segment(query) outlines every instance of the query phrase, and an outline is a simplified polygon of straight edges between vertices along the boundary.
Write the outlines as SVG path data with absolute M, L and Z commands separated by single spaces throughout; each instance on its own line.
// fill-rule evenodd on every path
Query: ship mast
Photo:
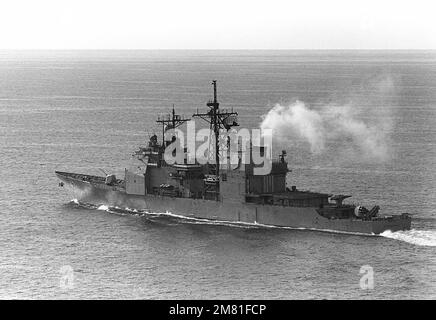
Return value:
M 197 117 L 204 120 L 210 124 L 210 129 L 213 130 L 215 137 L 215 155 L 216 171 L 216 175 L 219 176 L 220 161 L 219 156 L 219 139 L 220 129 L 225 129 L 228 131 L 231 127 L 238 126 L 238 124 L 236 121 L 237 112 L 233 112 L 233 108 L 231 112 L 223 111 L 219 109 L 219 104 L 217 98 L 217 81 L 213 79 L 212 83 L 214 92 L 214 97 L 213 101 L 210 100 L 206 105 L 211 109 L 206 113 L 199 113 L 197 109 L 197 113 L 193 114 L 193 117 Z
M 175 113 L 175 108 L 173 103 L 172 113 L 168 115 L 160 116 L 159 115 L 158 120 L 156 120 L 157 123 L 161 123 L 162 125 L 162 137 L 163 141 L 162 146 L 165 147 L 165 132 L 170 129 L 174 129 L 180 126 L 184 123 L 192 119 L 187 118 L 183 118 L 179 115 Z

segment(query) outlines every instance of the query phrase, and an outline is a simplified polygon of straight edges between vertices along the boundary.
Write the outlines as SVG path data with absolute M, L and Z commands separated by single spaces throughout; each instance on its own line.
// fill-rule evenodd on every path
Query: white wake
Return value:
M 333 230 L 309 228 L 287 227 L 283 227 L 261 224 L 257 222 L 252 223 L 236 221 L 212 220 L 185 216 L 171 213 L 172 212 L 161 212 L 163 213 L 144 211 L 139 211 L 136 209 L 126 208 L 122 209 L 116 206 L 112 207 L 103 204 L 93 208 L 95 209 L 113 213 L 120 214 L 120 211 L 124 211 L 132 213 L 135 215 L 162 216 L 166 216 L 181 219 L 187 222 L 193 223 L 213 225 L 218 225 L 248 228 L 271 228 L 297 230 L 307 230 L 345 234 L 359 235 L 366 236 L 371 236 L 366 234 Z M 398 231 L 394 232 L 387 230 L 379 235 L 383 237 L 402 241 L 421 246 L 429 246 L 436 247 L 436 230 L 419 230 L 414 229 L 406 231 Z M 79 205 L 84 205 L 76 199 L 70 201 Z
M 384 237 L 402 241 L 417 245 L 424 246 L 436 246 L 436 230 L 417 230 L 414 229 L 406 231 L 399 231 L 393 232 L 389 230 L 379 234 Z

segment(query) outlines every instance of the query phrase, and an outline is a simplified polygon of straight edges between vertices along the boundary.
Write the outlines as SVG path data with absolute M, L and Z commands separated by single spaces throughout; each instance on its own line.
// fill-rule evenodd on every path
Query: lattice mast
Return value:
M 238 115 L 236 111 L 235 113 L 232 108 L 231 112 L 226 111 L 219 108 L 219 104 L 217 98 L 217 81 L 213 79 L 212 83 L 214 92 L 214 99 L 209 101 L 206 105 L 211 109 L 206 113 L 199 113 L 197 109 L 197 113 L 193 114 L 193 117 L 197 117 L 204 120 L 210 124 L 210 129 L 214 132 L 215 140 L 215 153 L 216 175 L 219 176 L 220 161 L 219 156 L 220 153 L 219 142 L 220 129 L 226 129 L 227 131 L 231 128 L 238 125 L 236 117 Z
M 172 113 L 168 115 L 164 116 L 159 116 L 157 121 L 156 122 L 161 124 L 162 126 L 162 137 L 163 141 L 162 146 L 165 147 L 165 133 L 166 131 L 171 129 L 175 129 L 191 119 L 189 118 L 184 118 L 181 116 L 175 113 L 175 108 L 173 103 Z

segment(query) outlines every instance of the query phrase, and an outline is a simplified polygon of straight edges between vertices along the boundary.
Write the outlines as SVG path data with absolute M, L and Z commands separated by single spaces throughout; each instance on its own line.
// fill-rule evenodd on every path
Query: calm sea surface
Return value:
M 110 298 L 119 299 L 154 298 L 158 299 L 183 298 L 349 299 L 353 298 L 376 299 L 436 298 L 436 52 L 284 51 L 280 52 L 260 51 L 134 51 L 20 52 L 0 51 L 0 298 Z M 204 107 L 212 92 L 209 81 L 218 79 L 218 96 L 222 107 L 234 107 L 239 113 L 240 125 L 251 128 L 258 127 L 262 116 L 276 104 L 288 105 L 298 100 L 317 111 L 330 104 L 352 106 L 365 124 L 376 121 L 391 124 L 383 127 L 389 155 L 386 161 L 363 161 L 339 158 L 333 153 L 312 154 L 307 143 L 297 138 L 289 140 L 288 161 L 292 171 L 287 182 L 302 189 L 354 195 L 352 201 L 370 206 L 378 204 L 386 214 L 406 212 L 414 214 L 413 230 L 376 236 L 362 236 L 298 230 L 232 227 L 160 216 L 135 215 L 98 205 L 81 204 L 59 186 L 53 170 L 61 170 L 101 175 L 99 168 L 122 176 L 123 169 L 131 166 L 131 155 L 153 132 L 160 133 L 154 122 L 157 115 L 170 109 L 174 103 L 177 111 L 188 116 Z M 368 270 L 368 266 L 373 269 L 374 287 L 368 290 L 360 289 L 361 271 Z

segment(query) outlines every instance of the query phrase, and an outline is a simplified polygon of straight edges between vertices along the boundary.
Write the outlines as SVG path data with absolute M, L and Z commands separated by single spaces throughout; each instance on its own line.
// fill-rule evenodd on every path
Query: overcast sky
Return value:
M 215 0 L 154 0 L 74 0 L 70 1 L 58 0 L 0 0 L 0 49 L 436 49 L 436 5 L 436 1 L 418 0 L 413 1 L 395 0 L 362 1 L 328 0 L 323 1 L 305 0 L 296 1 L 266 0 Z

